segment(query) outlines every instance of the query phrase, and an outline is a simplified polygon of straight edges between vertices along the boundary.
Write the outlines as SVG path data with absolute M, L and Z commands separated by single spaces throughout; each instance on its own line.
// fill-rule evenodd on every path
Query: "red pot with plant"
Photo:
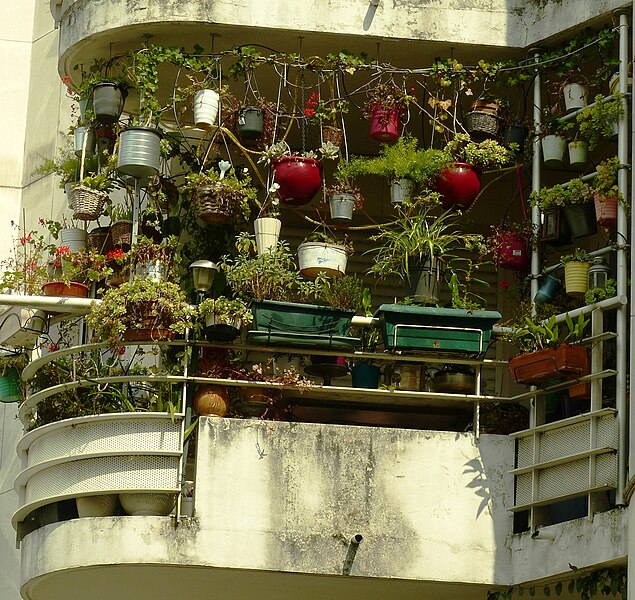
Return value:
M 375 107 L 372 111 L 370 129 L 370 135 L 376 140 L 385 143 L 395 142 L 400 137 L 400 129 L 401 119 L 399 110 L 395 108 L 386 108 L 379 103 L 376 103 Z
M 273 159 L 273 180 L 280 186 L 277 192 L 282 202 L 297 206 L 309 204 L 322 185 L 322 170 L 320 162 L 316 159 L 299 156 L 284 156 Z
M 492 234 L 486 239 L 486 245 L 496 265 L 506 269 L 520 271 L 525 270 L 530 266 L 532 248 L 535 244 L 536 236 L 531 222 L 527 220 L 520 223 L 509 223 L 505 218 L 500 226 L 491 226 Z
M 443 170 L 436 182 L 436 189 L 442 196 L 442 205 L 444 209 L 456 208 L 467 209 L 471 207 L 479 193 L 481 189 L 481 170 L 470 163 L 456 162 L 453 167 Z
M 386 143 L 397 141 L 400 136 L 401 120 L 410 102 L 414 100 L 413 89 L 406 89 L 397 85 L 393 82 L 382 82 L 369 91 L 369 98 L 363 110 L 364 117 L 371 121 L 370 134 L 375 140 Z

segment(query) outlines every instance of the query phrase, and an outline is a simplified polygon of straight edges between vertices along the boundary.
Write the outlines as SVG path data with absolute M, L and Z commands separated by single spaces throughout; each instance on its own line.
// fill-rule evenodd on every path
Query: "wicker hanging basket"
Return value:
M 110 234 L 110 227 L 98 227 L 88 232 L 87 239 L 88 247 L 92 250 L 96 251 L 97 253 L 104 254 L 112 249 L 112 242 Z
M 73 219 L 88 221 L 98 219 L 102 212 L 105 203 L 108 197 L 107 193 L 100 190 L 96 190 L 80 184 L 78 184 L 71 190 L 72 200 L 72 204 L 74 208 Z
M 132 240 L 133 222 L 128 220 L 114 222 L 111 226 L 110 232 L 112 245 L 115 247 L 120 247 L 127 251 L 130 248 Z
M 496 115 L 489 112 L 471 111 L 465 115 L 466 129 L 471 135 L 475 134 L 486 137 L 496 137 L 499 131 L 499 119 Z
M 214 224 L 220 224 L 228 222 L 231 218 L 233 209 L 240 201 L 242 196 L 240 192 L 229 188 L 220 181 L 200 186 L 196 189 L 194 196 L 195 207 L 199 218 L 207 223 Z

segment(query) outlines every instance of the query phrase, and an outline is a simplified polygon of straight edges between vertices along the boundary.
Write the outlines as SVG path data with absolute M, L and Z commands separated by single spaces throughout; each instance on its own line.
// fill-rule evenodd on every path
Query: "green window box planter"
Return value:
M 392 304 L 385 304 L 380 306 L 375 315 L 379 320 L 384 345 L 386 349 L 397 350 L 428 350 L 436 352 L 446 352 L 479 355 L 485 352 L 489 343 L 493 326 L 501 317 L 501 313 L 494 311 L 469 311 L 462 309 L 411 306 Z
M 348 336 L 354 310 L 342 310 L 329 307 L 297 303 L 270 301 L 252 302 L 253 330 L 247 334 L 250 341 L 277 345 L 335 349 L 344 350 L 353 348 L 359 339 Z

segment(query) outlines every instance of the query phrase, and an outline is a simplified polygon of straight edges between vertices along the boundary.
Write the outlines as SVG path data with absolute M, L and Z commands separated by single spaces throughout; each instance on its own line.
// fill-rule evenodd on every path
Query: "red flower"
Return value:
M 315 114 L 315 110 L 312 108 L 307 108 L 304 110 L 304 114 L 309 117 L 313 117 Z
M 112 260 L 123 259 L 124 257 L 124 253 L 123 249 L 119 248 L 116 249 L 107 251 L 106 255 L 106 259 L 108 260 Z
M 499 287 L 504 290 L 507 290 L 510 286 L 510 282 L 506 280 L 503 280 L 499 283 Z
M 25 244 L 32 241 L 32 237 L 30 232 L 27 236 L 24 236 L 20 238 L 20 242 L 22 246 L 23 246 L 27 245 Z
M 61 245 L 56 248 L 56 256 L 59 257 L 71 253 L 70 247 L 67 245 Z
M 49 345 L 49 352 L 54 352 L 58 350 L 59 350 L 59 346 L 53 342 L 52 341 Z

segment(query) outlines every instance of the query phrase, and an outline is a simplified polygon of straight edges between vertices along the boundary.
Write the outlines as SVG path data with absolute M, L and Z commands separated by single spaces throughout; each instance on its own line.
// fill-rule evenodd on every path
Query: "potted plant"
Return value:
M 237 297 L 250 301 L 254 319 L 253 328 L 247 335 L 247 339 L 256 343 L 284 345 L 294 345 L 302 347 L 324 347 L 335 349 L 349 350 L 353 348 L 357 340 L 348 335 L 354 311 L 293 301 L 299 299 L 305 301 L 309 295 L 314 300 L 319 298 L 320 283 L 304 280 L 299 273 L 287 243 L 281 241 L 269 252 L 257 255 L 253 237 L 242 233 L 236 240 L 237 256 L 223 256 L 220 262 L 220 269 L 225 274 L 228 284 Z
M 349 104 L 348 100 L 336 98 L 333 86 L 331 86 L 331 97 L 327 100 L 321 99 L 319 92 L 312 92 L 309 96 L 304 111 L 304 115 L 310 123 L 316 123 L 320 125 L 321 129 L 322 141 L 331 143 L 340 149 L 344 141 L 344 133 L 337 123 L 337 116 L 348 112 Z M 324 124 L 325 121 L 330 122 L 329 126 Z
M 92 250 L 85 249 L 78 252 L 71 252 L 67 246 L 59 246 L 56 250 L 55 259 L 49 263 L 56 275 L 55 280 L 43 284 L 42 289 L 45 295 L 67 297 L 87 297 L 90 289 L 87 283 L 98 281 L 103 278 L 103 270 L 106 265 L 106 257 Z
M 273 183 L 270 187 L 267 195 L 260 209 L 258 216 L 254 221 L 254 225 L 255 241 L 258 254 L 272 251 L 276 246 L 278 242 L 282 224 L 279 211 L 279 199 L 277 195 L 279 184 Z
M 602 287 L 589 288 L 585 294 L 585 305 L 592 305 L 607 299 L 614 298 L 617 293 L 617 284 L 615 279 L 607 279 Z
M 567 132 L 572 129 L 574 125 L 572 121 L 565 121 L 561 119 L 559 114 L 551 110 L 543 111 L 543 117 L 540 126 L 541 147 L 543 158 L 543 165 L 547 168 L 561 168 L 564 163 L 564 157 L 567 146 Z
M 28 363 L 28 356 L 24 353 L 11 353 L 0 356 L 0 402 L 5 403 L 9 403 L 22 402 L 24 395 L 24 391 L 20 376 L 21 372 Z
M 439 174 L 449 167 L 451 161 L 444 152 L 434 149 L 419 149 L 417 140 L 413 136 L 406 135 L 399 138 L 396 143 L 391 145 L 383 144 L 380 148 L 379 155 L 375 157 L 355 157 L 346 163 L 340 163 L 339 172 L 342 178 L 353 178 L 360 175 L 373 175 L 385 177 L 389 180 L 391 188 L 391 200 L 393 204 L 399 204 L 413 195 L 415 188 L 428 186 L 438 178 Z
M 354 183 L 340 179 L 336 179 L 334 183 L 326 187 L 326 195 L 327 196 L 331 219 L 338 221 L 351 221 L 354 210 L 361 210 L 363 207 L 364 198 L 359 188 Z
M 181 261 L 181 257 L 176 236 L 170 236 L 159 243 L 148 237 L 140 235 L 135 244 L 131 249 L 128 257 L 134 268 L 134 274 L 141 277 L 151 278 L 157 281 L 166 280 L 174 281 L 178 274 L 178 268 Z
M 588 142 L 588 147 L 590 151 L 595 150 L 603 140 L 610 139 L 617 134 L 617 128 L 620 117 L 624 116 L 623 99 L 619 93 L 611 97 L 605 97 L 601 94 L 596 95 L 595 100 L 593 104 L 584 108 L 576 117 L 580 137 Z
M 259 162 L 264 162 L 272 165 L 272 181 L 280 186 L 277 191 L 280 200 L 287 204 L 297 206 L 308 204 L 313 198 L 322 185 L 322 166 L 317 157 L 319 153 L 324 158 L 336 159 L 339 154 L 339 149 L 327 141 L 319 148 L 317 153 L 312 151 L 305 152 L 300 155 L 292 153 L 290 148 L 286 142 L 282 141 L 267 147 L 263 153 Z
M 363 111 L 363 116 L 371 121 L 370 132 L 371 137 L 381 142 L 394 142 L 399 138 L 401 121 L 409 104 L 413 99 L 412 90 L 407 91 L 390 82 L 384 82 L 376 85 L 368 92 L 368 100 Z
M 183 292 L 177 284 L 166 280 L 157 281 L 151 278 L 136 277 L 131 281 L 106 291 L 100 303 L 93 303 L 86 319 L 87 324 L 93 331 L 94 337 L 114 346 L 119 345 L 122 340 L 135 341 L 155 341 L 173 338 L 177 334 L 183 334 L 186 328 L 190 326 L 192 317 L 192 310 L 186 300 Z
M 588 273 L 590 266 L 589 257 L 584 249 L 576 248 L 573 254 L 562 256 L 560 260 L 564 266 L 565 274 L 565 290 L 568 295 L 578 298 L 583 298 L 588 289 Z
M 227 172 L 218 172 L 213 167 L 206 171 L 188 174 L 185 179 L 184 191 L 192 194 L 197 212 L 199 218 L 207 223 L 214 224 L 220 224 L 225 223 L 232 219 L 236 222 L 247 222 L 250 212 L 249 202 L 256 199 L 256 190 L 250 185 L 251 181 L 247 174 L 237 174 L 232 168 Z
M 252 322 L 252 315 L 247 303 L 239 299 L 233 299 L 222 296 L 215 298 L 207 298 L 197 306 L 197 311 L 199 319 L 205 323 L 205 334 L 208 341 L 231 341 L 240 335 L 240 331 L 243 326 L 248 325 Z
M 110 219 L 111 223 L 110 228 L 111 243 L 116 248 L 121 248 L 126 251 L 130 249 L 132 241 L 133 221 L 133 211 L 132 202 L 128 200 L 117 204 L 111 203 L 106 206 L 106 213 Z
M 499 134 L 501 117 L 504 110 L 509 105 L 508 101 L 495 97 L 484 95 L 473 102 L 469 111 L 465 116 L 465 126 L 468 133 L 474 139 L 485 139 L 494 138 Z
M 346 244 L 339 243 L 329 233 L 315 232 L 308 236 L 298 247 L 298 265 L 300 273 L 306 278 L 315 279 L 321 273 L 328 277 L 339 277 L 345 273 L 350 249 Z
M 537 192 L 532 192 L 530 199 L 531 205 L 540 207 L 541 213 L 556 208 L 562 210 L 571 232 L 571 237 L 576 238 L 593 234 L 597 230 L 594 207 L 592 202 L 593 194 L 591 186 L 579 178 L 573 178 L 566 184 L 543 188 Z
M 576 378 L 584 374 L 587 366 L 588 356 L 587 349 L 577 343 L 581 340 L 588 322 L 581 313 L 575 322 L 567 313 L 565 321 L 568 332 L 561 343 L 559 327 L 554 316 L 545 321 L 537 322 L 527 317 L 523 326 L 514 330 L 511 339 L 523 353 L 509 360 L 509 371 L 514 382 L 530 385 L 537 385 L 558 379 L 567 379 Z
M 565 112 L 568 113 L 581 109 L 587 106 L 588 90 L 588 79 L 581 74 L 578 70 L 571 70 L 565 74 L 558 86 L 559 92 L 562 96 L 565 106 Z
M 443 151 L 447 160 L 453 165 L 441 171 L 435 185 L 436 189 L 442 196 L 442 203 L 444 208 L 458 208 L 467 209 L 473 204 L 481 189 L 481 172 L 485 169 L 499 169 L 513 161 L 514 155 L 513 151 L 501 145 L 495 140 L 487 139 L 477 143 L 471 140 L 468 134 L 459 133 L 446 145 Z
M 619 158 L 615 156 L 599 163 L 597 167 L 597 172 L 592 182 L 593 196 L 597 224 L 602 227 L 611 228 L 617 226 L 617 212 L 618 202 L 625 203 L 625 199 L 619 192 L 617 182 L 617 177 L 620 166 Z
M 492 233 L 485 241 L 488 252 L 492 257 L 496 265 L 506 269 L 522 271 L 529 267 L 531 259 L 531 250 L 536 247 L 537 237 L 535 229 L 530 221 L 524 221 L 520 223 L 511 223 L 505 219 L 500 225 L 490 227 Z

